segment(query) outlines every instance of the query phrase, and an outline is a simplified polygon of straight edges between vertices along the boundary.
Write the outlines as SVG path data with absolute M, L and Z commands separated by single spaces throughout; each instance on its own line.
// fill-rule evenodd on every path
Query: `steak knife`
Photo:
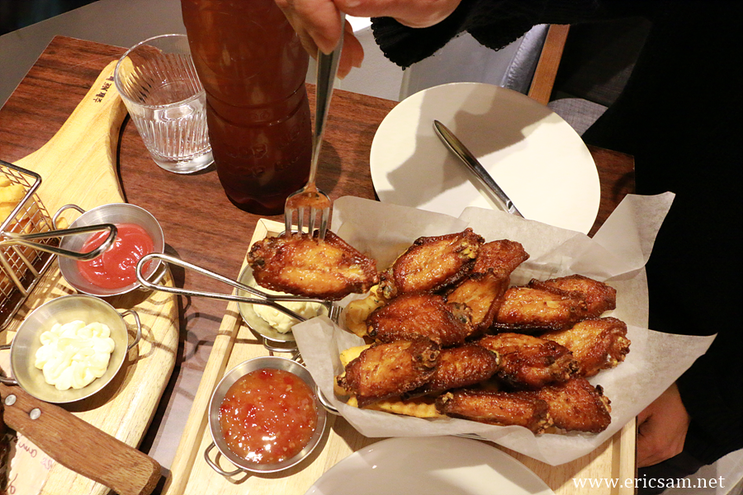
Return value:
M 492 191 L 495 197 L 502 208 L 509 213 L 519 216 L 523 218 L 523 216 L 505 192 L 501 188 L 473 154 L 466 147 L 444 124 L 437 120 L 434 120 L 434 128 L 438 136 L 450 150 L 454 154 L 469 168 L 481 182 L 485 186 Z

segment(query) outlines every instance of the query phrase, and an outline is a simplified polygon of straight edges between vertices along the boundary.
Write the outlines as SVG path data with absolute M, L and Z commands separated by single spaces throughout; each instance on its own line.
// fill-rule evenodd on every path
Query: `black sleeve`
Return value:
M 436 25 L 426 28 L 409 28 L 390 18 L 372 18 L 372 29 L 376 41 L 387 58 L 404 68 L 432 55 L 450 40 L 461 33 L 468 32 L 483 45 L 497 50 L 514 41 L 535 25 L 545 23 L 565 24 L 590 19 L 599 12 L 597 0 L 462 0 L 459 6 L 448 18 Z
M 628 153 L 635 157 L 637 193 L 641 194 L 676 193 L 676 199 L 658 235 L 647 269 L 650 293 L 650 329 L 672 333 L 705 335 L 719 333 L 710 350 L 678 380 L 681 397 L 692 418 L 684 450 L 706 464 L 743 445 L 743 333 L 740 329 L 742 205 L 740 198 L 743 157 L 741 149 L 741 64 L 733 61 L 741 60 L 741 1 L 714 0 L 646 0 L 639 2 L 620 0 L 463 0 L 458 9 L 444 22 L 426 29 L 409 29 L 390 19 L 372 19 L 375 39 L 387 57 L 404 68 L 432 54 L 461 32 L 469 32 L 481 43 L 495 50 L 506 45 L 537 24 L 561 24 L 642 15 L 654 25 L 626 89 L 614 105 L 582 136 L 587 143 Z

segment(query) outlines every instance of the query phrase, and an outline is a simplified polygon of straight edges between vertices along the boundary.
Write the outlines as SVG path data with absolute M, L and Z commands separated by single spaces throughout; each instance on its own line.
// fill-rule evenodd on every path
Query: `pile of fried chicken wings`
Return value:
M 350 302 L 345 311 L 345 327 L 365 340 L 368 344 L 342 352 L 343 373 L 336 377 L 336 393 L 354 406 L 428 418 L 456 417 L 498 425 L 519 425 L 539 434 L 575 431 L 598 433 L 610 424 L 610 402 L 600 386 L 591 385 L 586 379 L 623 361 L 630 347 L 624 322 L 603 314 L 616 308 L 616 292 L 608 284 L 577 274 L 511 286 L 511 273 L 530 257 L 519 242 L 504 239 L 488 242 L 468 228 L 458 233 L 418 238 L 385 270 L 378 273 L 373 261 L 333 235 L 327 246 L 309 236 L 292 235 L 267 247 L 268 241 L 254 245 L 248 258 L 260 285 L 300 295 L 318 295 L 317 286 L 337 299 L 351 292 L 368 293 L 367 297 Z

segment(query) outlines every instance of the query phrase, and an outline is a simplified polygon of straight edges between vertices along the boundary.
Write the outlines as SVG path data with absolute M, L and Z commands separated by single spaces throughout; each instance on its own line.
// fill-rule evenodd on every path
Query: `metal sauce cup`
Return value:
M 243 472 L 250 473 L 273 473 L 286 470 L 296 465 L 308 457 L 319 443 L 323 436 L 327 425 L 327 413 L 318 397 L 319 391 L 310 373 L 300 364 L 295 361 L 280 357 L 271 356 L 251 359 L 238 365 L 227 373 L 216 387 L 211 398 L 208 411 L 208 421 L 213 442 L 205 449 L 204 456 L 206 461 L 216 472 L 226 477 L 231 477 Z M 219 409 L 229 388 L 239 379 L 248 373 L 265 368 L 279 369 L 293 373 L 304 381 L 316 395 L 317 426 L 312 437 L 306 446 L 294 456 L 279 463 L 267 464 L 260 464 L 248 461 L 232 452 L 227 445 L 221 430 L 219 419 Z M 216 447 L 219 453 L 238 468 L 232 471 L 226 471 L 221 468 L 218 463 L 210 457 L 210 453 Z
M 291 331 L 284 333 L 278 331 L 274 327 L 255 312 L 253 304 L 245 302 L 238 302 L 238 309 L 243 320 L 251 331 L 262 338 L 265 347 L 274 352 L 296 352 L 298 349 L 293 333 Z M 263 290 L 255 281 L 250 266 L 246 266 L 239 275 L 238 281 L 244 285 L 257 288 Z M 243 290 L 237 289 L 237 295 L 250 298 L 250 294 Z M 321 306 L 318 315 L 328 315 L 328 307 Z
M 87 398 L 104 388 L 115 376 L 124 363 L 130 349 L 137 345 L 141 337 L 141 324 L 136 312 L 129 310 L 119 313 L 113 306 L 98 298 L 86 295 L 71 295 L 60 297 L 47 302 L 29 314 L 21 324 L 11 344 L 0 346 L 0 350 L 10 349 L 10 360 L 13 378 L 0 377 L 0 381 L 8 385 L 18 385 L 28 393 L 38 399 L 52 403 L 69 403 Z M 41 334 L 51 329 L 56 323 L 65 324 L 75 320 L 81 320 L 87 323 L 99 322 L 107 325 L 111 331 L 111 338 L 116 342 L 106 372 L 86 386 L 80 389 L 59 390 L 44 379 L 43 372 L 34 366 L 36 353 L 42 345 L 40 339 Z M 129 336 L 126 323 L 122 315 L 132 315 L 136 323 L 136 338 L 129 344 Z
M 66 205 L 60 208 L 54 217 L 55 228 L 57 220 L 63 211 L 73 208 L 83 214 L 73 222 L 72 227 L 76 227 L 106 223 L 117 224 L 135 224 L 143 228 L 152 240 L 154 245 L 154 252 L 163 254 L 165 245 L 164 236 L 161 226 L 154 216 L 141 207 L 127 203 L 111 203 L 94 208 L 86 212 L 77 205 Z M 83 277 L 78 268 L 77 260 L 70 258 L 59 257 L 59 267 L 63 277 L 73 288 L 80 292 L 100 297 L 106 297 L 120 295 L 131 291 L 142 286 L 137 280 L 124 287 L 115 289 L 108 289 L 96 286 Z M 84 235 L 63 238 L 60 247 L 75 251 L 80 251 L 87 240 Z M 152 276 L 159 266 L 159 261 L 154 261 L 147 268 L 144 274 L 148 277 Z

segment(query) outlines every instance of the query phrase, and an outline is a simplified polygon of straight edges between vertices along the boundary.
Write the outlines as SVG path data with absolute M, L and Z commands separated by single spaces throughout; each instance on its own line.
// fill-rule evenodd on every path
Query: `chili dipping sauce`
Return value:
M 317 414 L 315 394 L 301 378 L 287 371 L 269 368 L 265 368 L 248 373 L 236 381 L 228 390 L 220 406 L 219 415 L 219 422 L 223 436 L 230 450 L 240 457 L 256 464 L 275 464 L 294 457 L 310 442 L 317 427 Z
M 141 258 L 154 251 L 154 242 L 143 227 L 135 224 L 116 224 L 117 236 L 112 246 L 94 259 L 77 262 L 78 269 L 83 277 L 92 284 L 103 289 L 120 289 L 136 282 L 136 266 Z M 88 252 L 103 244 L 109 233 L 105 231 L 92 235 L 83 245 L 83 251 Z

